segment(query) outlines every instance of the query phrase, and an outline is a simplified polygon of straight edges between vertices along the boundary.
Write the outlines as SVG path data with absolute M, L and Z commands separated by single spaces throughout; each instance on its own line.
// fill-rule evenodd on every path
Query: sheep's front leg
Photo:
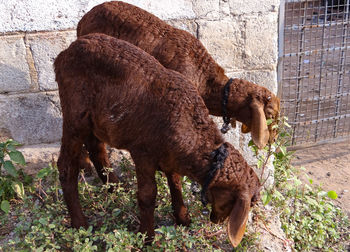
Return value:
M 93 163 L 98 175 L 102 181 L 103 183 L 107 183 L 107 176 L 103 173 L 105 173 L 104 167 L 111 167 L 110 164 L 106 150 L 106 148 L 105 144 L 98 139 L 92 134 L 91 134 L 85 143 L 87 149 L 89 153 L 89 157 L 92 162 Z M 118 178 L 114 172 L 110 172 L 108 175 L 108 182 L 113 183 L 118 183 L 119 179 Z M 110 191 L 114 191 L 112 187 Z
M 190 218 L 189 218 L 187 209 L 183 202 L 182 191 L 181 176 L 175 173 L 166 173 L 168 183 L 170 190 L 172 202 L 172 207 L 174 212 L 174 216 L 177 224 L 187 226 L 189 226 L 190 222 Z
M 73 141 L 67 137 L 63 137 L 59 158 L 57 163 L 59 172 L 59 178 L 62 186 L 63 194 L 71 219 L 71 225 L 76 228 L 83 227 L 87 228 L 88 226 L 86 219 L 84 215 L 79 201 L 78 192 L 78 177 L 80 169 L 85 165 L 85 161 L 82 150 L 82 145 L 77 142 Z
M 136 168 L 137 182 L 138 189 L 137 196 L 138 203 L 140 211 L 140 225 L 139 232 L 147 234 L 147 238 L 146 243 L 150 243 L 154 237 L 154 215 L 155 205 L 157 190 L 155 176 L 156 166 L 147 159 L 143 159 L 139 157 L 136 158 L 133 156 Z

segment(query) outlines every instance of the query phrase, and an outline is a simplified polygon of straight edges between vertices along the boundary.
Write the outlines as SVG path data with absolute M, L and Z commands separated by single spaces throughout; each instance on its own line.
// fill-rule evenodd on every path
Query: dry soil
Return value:
M 297 150 L 293 162 L 292 162 L 295 167 L 304 167 L 308 175 L 315 183 L 320 184 L 324 190 L 332 190 L 336 191 L 338 195 L 338 199 L 335 200 L 337 205 L 339 205 L 350 217 L 350 139 L 337 143 L 331 143 Z

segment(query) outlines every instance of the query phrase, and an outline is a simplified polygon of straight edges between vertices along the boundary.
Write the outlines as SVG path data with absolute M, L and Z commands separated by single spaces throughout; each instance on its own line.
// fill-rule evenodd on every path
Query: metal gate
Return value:
M 349 14 L 349 6 L 350 0 L 285 0 L 281 7 L 280 32 L 280 50 L 279 79 L 283 114 L 289 118 L 289 122 L 292 126 L 292 145 L 331 140 L 350 136 L 350 55 L 347 51 L 350 47 Z

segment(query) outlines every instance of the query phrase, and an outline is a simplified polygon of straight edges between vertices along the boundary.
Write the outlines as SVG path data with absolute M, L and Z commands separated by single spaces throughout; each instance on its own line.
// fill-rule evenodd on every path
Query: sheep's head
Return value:
M 277 124 L 280 110 L 280 100 L 272 93 L 264 88 L 260 87 L 256 90 L 260 90 L 264 91 L 254 95 L 250 98 L 249 108 L 247 108 L 241 111 L 239 117 L 242 118 L 242 127 L 241 129 L 243 133 L 251 132 L 252 138 L 255 144 L 259 148 L 265 147 L 268 142 L 273 143 L 277 135 L 277 129 L 273 126 Z M 272 118 L 272 122 L 267 126 L 267 120 Z
M 233 246 L 236 247 L 240 242 L 243 236 L 248 218 L 248 214 L 251 206 L 259 199 L 260 185 L 259 179 L 253 170 L 246 162 L 240 153 L 227 143 L 228 156 L 224 162 L 223 167 L 218 170 L 207 191 L 207 197 L 212 206 L 212 210 L 210 216 L 210 220 L 215 223 L 220 223 L 224 221 L 228 218 L 228 236 Z

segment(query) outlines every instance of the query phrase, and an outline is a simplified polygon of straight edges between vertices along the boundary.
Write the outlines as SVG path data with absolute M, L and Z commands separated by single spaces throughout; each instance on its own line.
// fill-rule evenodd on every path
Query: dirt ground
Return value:
M 340 206 L 348 215 L 350 218 L 350 139 L 337 143 L 326 144 L 302 149 L 295 151 L 295 157 L 292 163 L 295 167 L 304 167 L 310 178 L 313 179 L 314 183 L 321 184 L 324 191 L 332 190 L 336 191 L 338 195 L 338 198 L 335 203 Z

